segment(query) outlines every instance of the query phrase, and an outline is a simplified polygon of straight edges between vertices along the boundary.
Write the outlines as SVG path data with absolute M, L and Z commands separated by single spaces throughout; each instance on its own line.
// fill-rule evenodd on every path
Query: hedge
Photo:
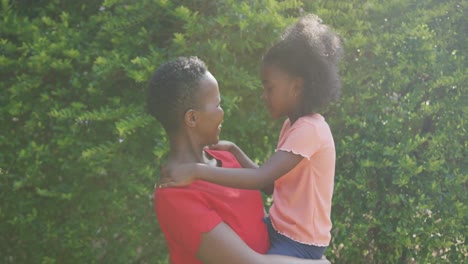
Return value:
M 467 206 L 466 125 L 467 105 L 466 28 L 465 3 L 456 0 L 323 1 L 145 0 L 63 1 L 55 0 L 27 1 L 1 0 L 0 47 L 0 148 L 0 235 L 0 262 L 6 263 L 168 263 L 167 249 L 153 211 L 153 187 L 167 153 L 167 140 L 161 127 L 144 112 L 144 99 L 147 79 L 158 65 L 179 55 L 196 55 L 204 60 L 219 82 L 226 113 L 222 137 L 235 141 L 258 162 L 264 161 L 274 150 L 281 120 L 271 120 L 263 105 L 258 74 L 261 55 L 288 24 L 304 12 L 316 13 L 342 35 L 347 53 L 341 67 L 344 87 L 341 99 L 323 112 L 333 129 L 337 150 L 336 183 L 333 210 L 333 240 L 325 255 L 334 263 L 461 263 L 468 255 L 466 244 L 468 210 Z

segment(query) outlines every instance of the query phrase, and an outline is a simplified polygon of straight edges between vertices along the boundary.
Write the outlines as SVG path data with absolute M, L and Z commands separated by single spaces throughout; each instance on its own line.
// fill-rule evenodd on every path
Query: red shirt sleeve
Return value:
M 194 190 L 179 188 L 169 188 L 167 189 L 158 189 L 155 193 L 155 208 L 157 217 L 161 228 L 167 240 L 169 251 L 179 251 L 173 247 L 181 247 L 192 255 L 195 256 L 201 242 L 201 234 L 210 231 L 223 220 L 213 209 L 209 202 L 198 191 Z

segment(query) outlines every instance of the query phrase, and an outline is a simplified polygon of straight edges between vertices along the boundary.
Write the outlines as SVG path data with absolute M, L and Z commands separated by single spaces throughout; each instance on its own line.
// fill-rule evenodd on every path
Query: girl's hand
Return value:
M 194 181 L 197 180 L 197 176 L 198 166 L 203 166 L 203 164 L 193 163 L 187 163 L 178 165 L 166 167 L 162 172 L 162 176 L 158 188 L 177 187 L 181 187 L 189 185 Z
M 220 150 L 232 152 L 235 148 L 236 146 L 233 142 L 225 140 L 221 140 L 216 144 L 208 146 L 208 149 L 216 150 Z
M 254 162 L 234 143 L 230 141 L 222 140 L 216 144 L 209 146 L 208 145 L 208 149 L 217 150 L 228 151 L 234 155 L 243 168 L 258 168 L 258 165 Z

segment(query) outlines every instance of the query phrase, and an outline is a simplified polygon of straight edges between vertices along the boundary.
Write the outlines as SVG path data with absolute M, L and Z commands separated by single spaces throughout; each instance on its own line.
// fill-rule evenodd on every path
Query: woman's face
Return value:
M 200 92 L 198 98 L 198 105 L 197 110 L 198 114 L 197 127 L 197 133 L 202 144 L 205 145 L 209 145 L 218 143 L 221 130 L 221 124 L 225 113 L 221 107 L 221 99 L 217 82 L 213 75 L 209 72 L 206 72 L 205 76 L 200 81 Z
M 288 74 L 275 65 L 267 64 L 262 65 L 261 76 L 263 87 L 263 98 L 266 102 L 269 111 L 273 118 L 277 118 L 290 115 L 294 112 L 298 99 L 297 79 Z

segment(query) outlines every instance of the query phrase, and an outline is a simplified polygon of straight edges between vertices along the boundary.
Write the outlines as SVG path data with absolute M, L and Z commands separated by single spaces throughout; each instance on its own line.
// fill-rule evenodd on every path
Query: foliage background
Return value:
M 222 137 L 235 141 L 258 162 L 265 160 L 273 150 L 281 121 L 271 120 L 263 108 L 258 71 L 260 56 L 285 27 L 306 11 L 316 13 L 342 35 L 347 50 L 342 66 L 344 88 L 341 100 L 324 112 L 333 130 L 337 148 L 336 184 L 333 211 L 333 240 L 326 254 L 333 263 L 462 263 L 468 256 L 466 238 L 468 224 L 466 147 L 467 83 L 467 33 L 466 1 L 445 0 L 331 1 L 138 0 L 70 1 L 48 0 L 1 0 L 0 45 L 0 198 L 0 263 L 168 263 L 167 250 L 152 209 L 152 191 L 167 150 L 165 135 L 161 127 L 144 113 L 144 94 L 147 79 L 158 65 L 179 55 L 196 55 L 204 60 L 219 81 L 226 113 Z

